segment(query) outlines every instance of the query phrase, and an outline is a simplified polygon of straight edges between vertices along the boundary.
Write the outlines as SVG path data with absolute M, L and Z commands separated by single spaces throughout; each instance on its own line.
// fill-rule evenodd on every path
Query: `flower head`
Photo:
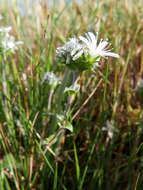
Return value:
M 97 67 L 99 61 L 101 57 L 106 57 L 110 56 L 112 57 L 119 58 L 119 55 L 111 52 L 111 49 L 109 49 L 110 44 L 109 43 L 107 40 L 100 40 L 99 44 L 97 44 L 98 39 L 98 35 L 97 34 L 95 35 L 91 32 L 87 32 L 89 33 L 85 33 L 85 36 L 79 36 L 79 38 L 70 38 L 68 42 L 67 42 L 61 47 L 57 48 L 56 52 L 57 56 L 62 63 L 67 64 L 70 68 L 75 70 L 76 69 L 82 71 L 87 69 L 91 69 L 95 67 Z
M 20 45 L 24 43 L 21 41 L 15 41 L 15 40 L 14 36 L 12 36 L 8 34 L 7 34 L 3 40 L 2 40 L 1 44 L 3 49 L 7 51 L 10 50 L 14 51 L 18 49 L 18 45 Z
M 111 121 L 107 120 L 104 127 L 103 126 L 101 130 L 103 131 L 107 131 L 108 138 L 111 139 L 113 138 L 115 131 L 114 123 L 111 119 Z
M 66 62 L 66 64 L 69 64 L 71 60 L 75 61 L 77 59 L 83 54 L 83 49 L 81 44 L 80 44 L 78 39 L 74 37 L 75 38 L 70 38 L 68 42 L 65 43 L 62 47 L 58 47 L 56 51 L 57 57 L 62 58 L 64 59 L 62 60 Z
M 89 32 L 84 35 L 87 37 L 80 36 L 79 38 L 82 42 L 85 47 L 85 52 L 90 55 L 90 56 L 94 58 L 98 56 L 105 57 L 109 56 L 119 58 L 119 55 L 115 53 L 112 53 L 109 48 L 108 48 L 110 44 L 109 43 L 107 40 L 103 40 L 102 38 L 97 46 L 98 37 L 98 33 L 97 32 L 95 36 L 92 32 Z
M 0 27 L 0 49 L 3 51 L 11 51 L 13 52 L 18 49 L 18 45 L 20 45 L 24 43 L 21 41 L 15 41 L 15 40 L 14 36 L 10 35 L 9 33 L 11 30 L 12 29 L 10 25 L 9 27 Z
M 143 78 L 139 79 L 136 86 L 136 90 L 141 89 L 143 89 L 143 79 L 141 79 Z
M 55 87 L 60 83 L 60 79 L 52 72 L 46 72 L 45 74 L 42 82 L 46 82 L 47 81 L 50 86 L 54 88 Z
M 0 27 L 0 32 L 3 33 L 7 33 L 11 31 L 12 29 L 12 27 L 11 26 L 5 27 L 1 26 L 3 27 Z
M 64 93 L 73 94 L 74 94 L 78 93 L 80 89 L 80 85 L 76 82 L 75 83 L 70 86 L 71 87 L 66 87 L 64 91 Z

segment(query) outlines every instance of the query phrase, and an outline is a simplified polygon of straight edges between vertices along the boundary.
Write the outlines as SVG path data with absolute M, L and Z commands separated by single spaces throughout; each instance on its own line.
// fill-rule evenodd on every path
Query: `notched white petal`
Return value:
M 76 54 L 74 55 L 72 59 L 73 59 L 73 61 L 77 60 L 80 56 L 81 57 L 82 54 L 84 53 L 83 50 L 81 50 Z
M 87 37 L 80 36 L 79 39 L 84 43 L 85 47 L 88 50 L 85 52 L 89 52 L 87 53 L 93 58 L 97 58 L 95 57 L 100 56 L 104 57 L 109 56 L 117 58 L 119 58 L 119 55 L 115 53 L 112 53 L 111 50 L 113 49 L 108 49 L 108 48 L 111 44 L 106 40 L 101 39 L 98 45 L 97 44 L 98 36 L 98 32 L 95 36 L 92 32 L 89 32 L 84 35 Z
M 106 52 L 105 51 L 104 56 L 108 56 L 117 58 L 121 58 L 120 57 L 118 54 L 110 52 Z

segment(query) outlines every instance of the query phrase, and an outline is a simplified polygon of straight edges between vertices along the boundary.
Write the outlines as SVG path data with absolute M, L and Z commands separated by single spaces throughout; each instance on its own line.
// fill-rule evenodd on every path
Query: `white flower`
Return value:
M 67 42 L 61 47 L 57 48 L 56 53 L 61 63 L 68 64 L 69 68 L 70 68 L 73 70 L 77 70 L 81 71 L 89 69 L 94 69 L 92 68 L 96 67 L 100 65 L 98 64 L 101 57 L 107 57 L 109 56 L 119 58 L 119 55 L 111 52 L 111 49 L 109 49 L 110 44 L 109 43 L 107 40 L 100 40 L 99 44 L 97 44 L 98 39 L 98 35 L 97 34 L 95 35 L 91 32 L 87 32 L 89 33 L 85 33 L 85 37 L 81 36 L 78 37 L 80 38 L 70 38 L 68 42 Z
M 60 82 L 60 79 L 52 72 L 46 72 L 45 74 L 42 82 L 43 82 L 47 81 L 48 82 L 50 86 L 56 87 Z
M 102 131 L 107 131 L 107 134 L 110 139 L 112 139 L 114 134 L 114 128 L 115 128 L 113 124 L 113 121 L 111 121 L 107 120 L 105 125 L 106 126 L 102 127 Z
M 10 35 L 9 32 L 11 31 L 12 27 L 10 26 L 6 27 L 0 27 L 0 48 L 5 51 L 10 51 L 8 50 L 13 51 L 14 51 L 18 49 L 18 45 L 20 45 L 24 43 L 21 41 L 15 41 L 15 40 L 14 36 Z
M 6 27 L 0 27 L 0 32 L 7 33 L 11 31 L 12 29 L 12 27 L 10 26 Z
M 110 44 L 109 43 L 108 41 L 101 39 L 98 45 L 97 46 L 98 34 L 95 35 L 91 32 L 89 32 L 84 35 L 87 37 L 80 36 L 79 39 L 81 40 L 85 47 L 84 49 L 85 53 L 90 55 L 91 57 L 95 58 L 99 56 L 105 57 L 109 56 L 119 58 L 119 55 L 115 53 L 112 53 L 110 49 L 108 48 Z
M 68 63 L 67 61 L 68 64 L 70 60 L 70 57 L 73 61 L 79 58 L 83 53 L 84 52 L 83 49 L 82 44 L 80 44 L 78 39 L 74 37 L 75 38 L 70 38 L 68 42 L 67 42 L 61 47 L 57 48 L 56 52 L 57 56 L 63 58 L 65 55 L 65 59 L 69 59 Z
M 135 91 L 142 91 L 143 89 L 143 79 L 139 79 L 136 86 Z
M 74 84 L 69 87 L 66 87 L 64 91 L 64 93 L 68 93 L 67 92 L 71 94 L 78 93 L 80 89 L 80 85 L 76 82 Z
M 4 38 L 5 39 L 2 39 L 1 43 L 1 47 L 6 51 L 10 50 L 14 51 L 18 49 L 18 47 L 16 46 L 23 44 L 23 42 L 21 41 L 15 41 L 15 40 L 14 36 L 7 34 L 6 34 Z

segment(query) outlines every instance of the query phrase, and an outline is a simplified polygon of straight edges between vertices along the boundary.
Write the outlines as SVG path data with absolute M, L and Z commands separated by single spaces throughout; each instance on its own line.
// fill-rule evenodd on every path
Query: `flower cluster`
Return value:
M 0 27 L 0 51 L 6 52 L 9 51 L 13 52 L 18 49 L 18 45 L 20 45 L 24 43 L 21 41 L 15 41 L 15 40 L 14 36 L 13 36 L 8 33 L 12 30 L 12 27 L 10 26 L 6 27 Z
M 70 64 L 71 58 L 74 61 L 78 59 L 83 53 L 83 49 L 82 44 L 80 44 L 78 39 L 74 37 L 75 38 L 70 38 L 68 42 L 67 43 L 66 42 L 64 46 L 57 48 L 56 52 L 58 57 L 59 57 L 65 61 L 66 59 L 66 64 Z
M 79 36 L 79 38 L 70 38 L 68 42 L 65 43 L 62 47 L 58 47 L 56 51 L 57 57 L 63 63 L 68 65 L 71 69 L 84 70 L 93 68 L 96 64 L 97 65 L 101 57 L 108 57 L 108 56 L 112 57 L 119 58 L 119 55 L 115 53 L 112 53 L 110 49 L 109 50 L 110 43 L 106 40 L 101 39 L 99 43 L 100 44 L 97 44 L 98 40 L 98 34 L 97 32 L 95 36 L 92 32 L 87 32 L 89 33 L 85 33 L 85 36 Z

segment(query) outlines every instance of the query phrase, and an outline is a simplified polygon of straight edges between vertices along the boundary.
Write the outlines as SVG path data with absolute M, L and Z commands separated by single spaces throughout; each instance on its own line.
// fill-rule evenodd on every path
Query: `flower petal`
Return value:
M 77 59 L 84 53 L 83 50 L 81 50 L 76 54 L 74 55 L 72 59 L 73 59 L 73 61 Z
M 104 54 L 103 52 L 104 56 L 108 56 L 117 58 L 121 58 L 120 57 L 118 54 L 110 52 L 104 52 Z
M 79 36 L 79 38 L 84 44 L 85 42 L 85 45 L 89 46 L 90 44 L 90 43 L 85 37 L 81 36 Z

